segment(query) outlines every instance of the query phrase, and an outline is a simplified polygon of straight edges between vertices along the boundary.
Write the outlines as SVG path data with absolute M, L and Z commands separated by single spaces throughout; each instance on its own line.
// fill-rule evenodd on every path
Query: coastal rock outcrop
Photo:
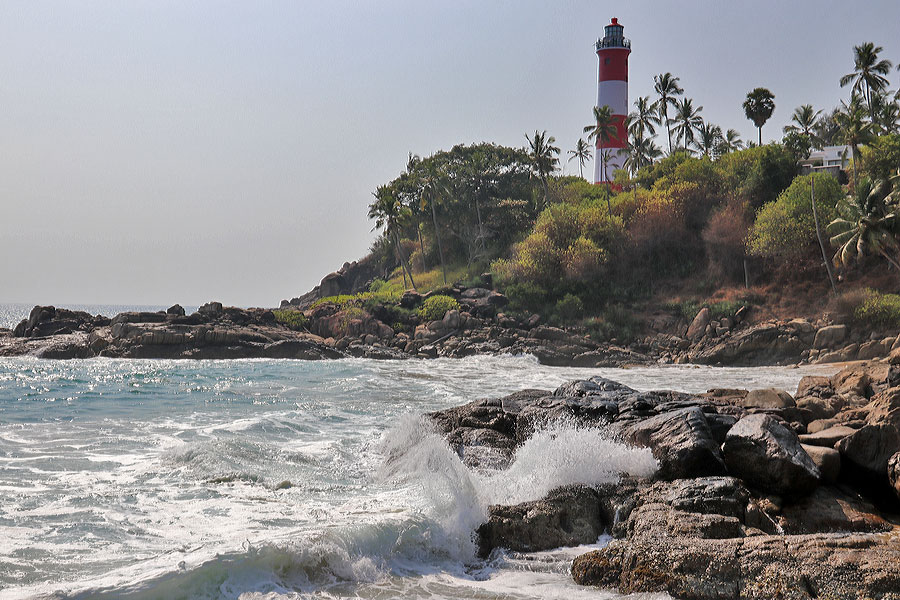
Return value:
M 803 449 L 796 434 L 770 416 L 763 414 L 751 414 L 740 419 L 728 433 L 722 448 L 724 459 L 729 471 L 752 486 L 780 495 L 803 496 L 812 491 L 818 483 L 821 473 L 807 453 Z

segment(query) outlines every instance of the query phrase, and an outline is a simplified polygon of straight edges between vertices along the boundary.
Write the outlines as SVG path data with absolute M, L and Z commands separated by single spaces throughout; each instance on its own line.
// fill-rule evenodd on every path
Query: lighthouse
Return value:
M 624 27 L 618 23 L 617 18 L 612 18 L 611 23 L 604 28 L 604 37 L 596 42 L 596 52 L 599 58 L 598 107 L 609 106 L 614 117 L 616 133 L 609 141 L 596 140 L 594 182 L 598 184 L 612 181 L 615 170 L 624 168 L 625 154 L 623 150 L 627 144 L 627 133 L 625 127 L 625 119 L 628 113 L 628 60 L 631 50 L 631 42 L 624 37 Z M 603 154 L 606 154 L 605 172 Z

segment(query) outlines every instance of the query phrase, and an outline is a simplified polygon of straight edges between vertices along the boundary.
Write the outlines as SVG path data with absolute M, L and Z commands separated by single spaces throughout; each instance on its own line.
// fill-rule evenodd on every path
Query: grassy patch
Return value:
M 293 330 L 303 330 L 307 328 L 308 320 L 304 314 L 298 310 L 286 309 L 275 309 L 273 313 L 277 322 Z
M 448 311 L 453 310 L 458 310 L 460 305 L 454 298 L 447 296 L 437 295 L 427 298 L 420 309 L 420 314 L 423 320 L 430 321 L 439 320 L 443 318 Z
M 858 323 L 871 326 L 900 327 L 900 295 L 894 294 L 884 294 L 868 288 L 861 301 L 853 310 L 853 319 Z

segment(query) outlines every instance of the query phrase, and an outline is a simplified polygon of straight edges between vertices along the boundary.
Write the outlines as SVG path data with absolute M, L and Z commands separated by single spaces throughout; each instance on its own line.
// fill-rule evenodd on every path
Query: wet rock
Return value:
M 712 475 L 724 475 L 726 470 L 718 445 L 713 436 L 703 412 L 697 406 L 665 413 L 636 422 L 625 429 L 625 439 L 636 445 L 650 448 L 654 456 L 659 462 L 658 476 L 663 479 L 674 479 Z
M 486 557 L 494 548 L 502 547 L 513 550 L 530 552 L 550 549 L 562 546 L 575 546 L 595 542 L 604 530 L 605 524 L 602 519 L 599 494 L 593 489 L 583 486 L 568 486 L 551 491 L 545 499 L 508 506 L 491 506 L 489 520 L 477 529 L 480 556 Z
M 821 486 L 808 496 L 783 508 L 777 522 L 786 534 L 877 532 L 890 531 L 894 527 L 880 515 L 874 506 L 859 495 L 839 488 L 828 486 Z
M 900 451 L 891 457 L 888 462 L 888 479 L 891 486 L 896 494 L 898 499 L 900 499 Z
M 768 415 L 752 414 L 744 417 L 728 432 L 722 450 L 729 473 L 741 478 L 749 485 L 784 496 L 794 497 L 808 494 L 815 488 L 821 475 L 817 467 L 803 449 L 795 433 Z

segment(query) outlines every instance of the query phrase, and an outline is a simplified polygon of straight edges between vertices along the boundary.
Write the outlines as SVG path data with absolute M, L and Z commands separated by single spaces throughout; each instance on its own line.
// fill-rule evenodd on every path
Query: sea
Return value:
M 649 451 L 617 444 L 600 428 L 581 428 L 565 422 L 549 424 L 519 448 L 507 470 L 468 469 L 422 416 L 429 412 L 529 388 L 551 389 L 568 380 L 603 375 L 641 390 L 664 389 L 699 392 L 715 387 L 777 387 L 793 392 L 803 375 L 832 373 L 835 367 L 712 368 L 686 365 L 613 369 L 545 367 L 529 356 L 483 356 L 458 359 L 387 361 L 352 359 L 324 361 L 256 360 L 195 361 L 99 359 L 62 361 L 0 357 L 0 598 L 269 599 L 340 598 L 498 599 L 620 599 L 614 591 L 577 587 L 568 575 L 573 557 L 609 542 L 606 536 L 587 546 L 527 554 L 499 550 L 486 559 L 477 559 L 472 532 L 486 519 L 489 505 L 538 499 L 560 484 L 613 482 L 623 473 L 651 475 L 657 466 Z M 111 307 L 90 306 L 88 312 L 106 314 Z M 653 594 L 628 597 L 648 600 L 668 597 Z

